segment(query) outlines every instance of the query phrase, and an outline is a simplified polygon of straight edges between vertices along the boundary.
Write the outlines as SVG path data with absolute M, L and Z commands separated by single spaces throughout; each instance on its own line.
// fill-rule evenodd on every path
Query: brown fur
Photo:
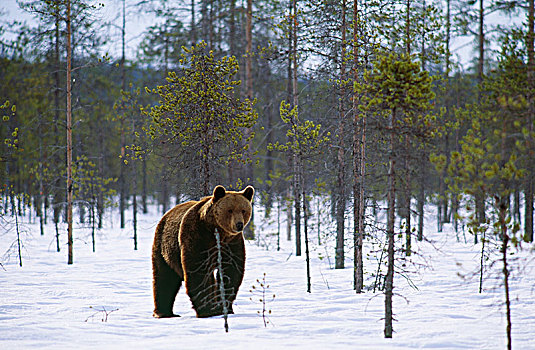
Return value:
M 198 201 L 191 201 L 179 204 L 167 212 L 158 223 L 155 234 L 152 251 L 154 310 L 154 317 L 173 317 L 173 304 L 183 281 L 185 282 L 186 290 L 198 317 L 208 317 L 222 314 L 223 310 L 219 294 L 219 276 L 214 277 L 214 272 L 217 268 L 217 251 L 214 233 L 216 227 L 221 235 L 225 297 L 229 311 L 233 314 L 232 305 L 243 278 L 245 261 L 245 248 L 243 234 L 243 229 L 249 221 L 252 210 L 251 204 L 254 193 L 253 187 L 249 186 L 242 192 L 227 191 L 221 186 L 216 186 L 212 196 L 205 197 Z

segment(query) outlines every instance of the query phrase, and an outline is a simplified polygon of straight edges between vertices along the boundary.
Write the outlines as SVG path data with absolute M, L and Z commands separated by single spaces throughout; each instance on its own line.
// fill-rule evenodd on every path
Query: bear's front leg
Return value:
M 218 293 L 214 275 L 214 271 L 211 257 L 209 252 L 204 252 L 194 258 L 183 252 L 182 261 L 184 272 L 184 279 L 187 293 L 195 310 L 198 318 L 209 317 L 222 314 L 218 311 L 217 293 Z
M 236 298 L 238 290 L 242 283 L 244 275 L 245 265 L 245 246 L 243 238 L 240 237 L 224 245 L 222 250 L 223 262 L 223 270 L 225 293 L 225 298 L 227 305 L 229 314 L 233 314 L 233 309 L 232 307 L 233 303 Z

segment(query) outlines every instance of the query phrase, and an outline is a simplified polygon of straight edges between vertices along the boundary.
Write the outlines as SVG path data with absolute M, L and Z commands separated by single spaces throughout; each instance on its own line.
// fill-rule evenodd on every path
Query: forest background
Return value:
M 335 268 L 345 268 L 348 253 L 353 253 L 355 291 L 363 290 L 362 245 L 375 236 L 385 241 L 385 296 L 391 298 L 395 254 L 411 255 L 412 239 L 423 240 L 424 205 L 437 206 L 437 231 L 451 222 L 456 232 L 467 229 L 475 242 L 495 239 L 505 255 L 509 247 L 533 242 L 535 75 L 533 2 L 476 0 L 262 1 L 116 1 L 114 17 L 97 1 L 51 0 L 17 2 L 32 19 L 31 24 L 3 15 L 0 27 L 0 101 L 2 109 L 0 165 L 2 221 L 10 222 L 27 211 L 40 221 L 41 235 L 48 220 L 55 222 L 58 251 L 60 235 L 68 234 L 69 263 L 73 263 L 73 219 L 100 229 L 105 211 L 118 205 L 121 229 L 126 226 L 125 211 L 132 211 L 135 248 L 138 213 L 146 213 L 148 203 L 155 200 L 163 214 L 175 203 L 209 194 L 217 183 L 232 189 L 254 184 L 266 216 L 282 206 L 287 215 L 286 236 L 295 240 L 295 255 L 301 255 L 302 244 L 308 252 L 308 219 L 314 215 L 313 198 L 326 198 L 336 229 L 324 234 L 335 239 Z M 153 18 L 129 56 L 126 51 L 131 37 L 127 24 L 146 17 Z M 460 37 L 473 39 L 473 58 L 463 62 L 453 51 L 452 41 Z M 388 215 L 384 226 L 370 224 L 382 210 Z M 254 240 L 257 216 L 245 236 Z M 58 230 L 61 220 L 68 224 L 68 233 Z M 402 248 L 395 252 L 394 241 L 402 237 Z M 502 20 L 487 21 L 493 15 Z

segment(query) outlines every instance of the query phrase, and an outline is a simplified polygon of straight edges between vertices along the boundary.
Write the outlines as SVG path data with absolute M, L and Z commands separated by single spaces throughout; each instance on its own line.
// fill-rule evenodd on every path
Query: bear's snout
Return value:
M 236 223 L 236 228 L 238 232 L 241 232 L 243 230 L 244 226 L 243 222 L 240 222 Z

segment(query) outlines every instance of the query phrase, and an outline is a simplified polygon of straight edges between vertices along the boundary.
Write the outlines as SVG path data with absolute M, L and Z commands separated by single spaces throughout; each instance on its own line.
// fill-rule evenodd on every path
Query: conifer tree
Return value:
M 306 204 L 307 202 L 304 179 L 306 164 L 311 161 L 313 156 L 317 154 L 321 145 L 329 140 L 330 134 L 322 135 L 321 130 L 321 125 L 309 120 L 300 121 L 297 106 L 290 109 L 291 105 L 282 100 L 280 107 L 280 116 L 283 122 L 288 128 L 286 134 L 288 141 L 285 143 L 276 142 L 275 144 L 269 144 L 268 148 L 290 153 L 299 166 L 292 175 L 300 179 L 293 182 L 299 184 L 299 188 L 301 201 L 295 204 L 303 211 L 304 223 L 304 230 L 307 280 L 307 292 L 311 292 L 310 258 L 309 251 L 308 228 L 308 210 Z M 296 245 L 296 250 L 301 248 Z
M 257 120 L 257 115 L 249 99 L 241 100 L 234 95 L 235 88 L 241 81 L 234 80 L 239 68 L 236 59 L 232 57 L 215 58 L 213 51 L 206 51 L 206 44 L 202 42 L 191 49 L 182 48 L 186 52 L 181 55 L 179 72 L 170 72 L 167 78 L 167 84 L 151 89 L 146 88 L 147 92 L 158 97 L 161 102 L 144 111 L 147 117 L 151 118 L 152 122 L 146 130 L 151 138 L 172 145 L 176 152 L 164 156 L 179 169 L 188 170 L 185 174 L 196 178 L 200 176 L 201 182 L 196 192 L 208 194 L 219 175 L 219 167 L 227 165 L 230 159 L 246 163 L 252 161 L 244 156 L 248 146 L 254 134 L 244 140 L 243 128 L 251 128 Z
M 393 330 L 392 325 L 392 303 L 394 275 L 395 203 L 395 194 L 398 187 L 396 168 L 396 152 L 404 135 L 411 134 L 423 141 L 433 136 L 436 131 L 434 127 L 435 117 L 428 113 L 431 109 L 431 102 L 435 96 L 432 90 L 432 81 L 427 72 L 421 70 L 419 62 L 413 62 L 412 57 L 407 55 L 386 54 L 379 57 L 375 63 L 372 70 L 365 72 L 363 82 L 356 85 L 357 89 L 364 94 L 361 108 L 381 118 L 386 122 L 383 127 L 387 134 L 388 154 L 388 174 L 387 197 L 388 206 L 387 215 L 387 253 L 388 257 L 385 294 L 385 338 L 391 338 Z

